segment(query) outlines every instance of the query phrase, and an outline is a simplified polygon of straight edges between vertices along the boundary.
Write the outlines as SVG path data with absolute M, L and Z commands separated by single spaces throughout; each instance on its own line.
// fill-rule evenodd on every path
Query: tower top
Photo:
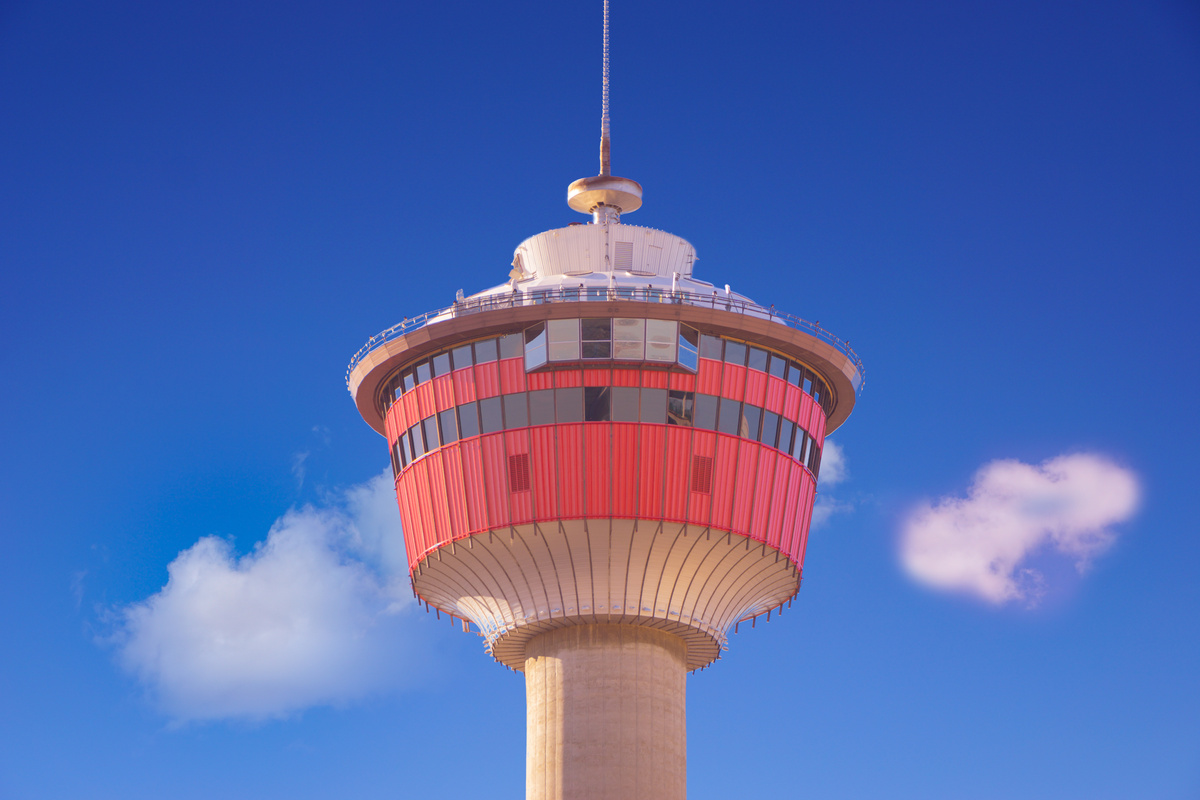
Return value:
M 640 184 L 630 179 L 613 176 L 610 170 L 610 127 L 609 104 L 610 68 L 609 49 L 609 0 L 603 0 L 603 48 L 602 103 L 600 158 L 600 171 L 597 176 L 579 179 L 569 185 L 567 193 L 568 204 L 573 210 L 592 215 L 595 223 L 617 222 L 621 213 L 629 213 L 640 207 L 642 202 L 642 188 Z

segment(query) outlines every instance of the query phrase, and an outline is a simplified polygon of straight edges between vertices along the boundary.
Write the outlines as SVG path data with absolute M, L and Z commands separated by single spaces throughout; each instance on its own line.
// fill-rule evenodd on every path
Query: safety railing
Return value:
M 856 393 L 862 390 L 864 379 L 864 367 L 861 359 L 846 341 L 823 328 L 816 322 L 810 322 L 794 315 L 715 291 L 711 294 L 660 289 L 625 287 L 560 287 L 489 295 L 461 300 L 450 306 L 409 318 L 373 336 L 353 356 L 345 373 L 348 388 L 351 374 L 360 361 L 370 352 L 390 341 L 432 323 L 471 314 L 551 303 L 631 301 L 668 304 L 681 304 L 722 310 L 775 321 L 806 333 L 834 347 L 855 365 L 856 374 L 852 380 Z

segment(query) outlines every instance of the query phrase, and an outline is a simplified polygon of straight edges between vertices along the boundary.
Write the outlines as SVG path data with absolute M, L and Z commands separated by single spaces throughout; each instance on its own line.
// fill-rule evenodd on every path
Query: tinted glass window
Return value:
M 814 442 L 810 447 L 808 459 L 808 465 L 814 476 L 814 478 L 818 477 L 819 473 L 821 457 L 821 448 Z
M 712 430 L 716 430 L 718 402 L 719 398 L 711 395 L 701 394 L 696 394 L 694 408 L 694 423 L 696 427 Z
M 743 407 L 743 413 L 741 425 L 739 427 L 739 435 L 751 439 L 759 440 L 761 414 L 763 409 L 746 403 Z
M 673 390 L 668 393 L 668 420 L 669 424 L 691 425 L 693 418 L 694 393 Z
M 398 450 L 402 468 L 408 464 L 412 457 L 409 440 L 407 433 L 402 433 L 398 441 Z
M 559 423 L 583 422 L 584 391 L 582 387 L 555 389 L 556 413 L 556 418 Z
M 724 433 L 738 435 L 741 420 L 740 405 L 738 401 L 727 398 L 721 398 L 717 430 Z
M 633 422 L 638 422 L 640 390 L 636 388 L 626 387 L 613 387 L 610 392 L 611 400 L 611 417 L 612 421 Z
M 418 384 L 427 382 L 431 379 L 432 375 L 430 362 L 424 361 L 416 366 L 416 380 Z
M 498 357 L 497 343 L 494 338 L 474 343 L 476 363 L 484 363 L 496 361 Z
M 771 375 L 778 378 L 783 379 L 785 375 L 787 364 L 786 360 L 777 355 L 771 354 L 768 370 Z
M 525 369 L 530 370 L 541 366 L 547 362 L 547 337 L 544 323 L 540 323 L 525 330 L 524 334 L 525 344 Z
M 813 388 L 812 373 L 806 370 L 804 376 L 802 389 L 811 396 Z
M 412 371 L 411 369 L 405 371 L 402 375 L 402 380 L 403 390 L 406 392 L 415 387 L 415 380 Z
M 458 430 L 456 422 L 456 414 L 455 409 L 449 409 L 438 413 L 443 445 L 458 441 Z
M 537 425 L 552 424 L 555 420 L 554 390 L 548 389 L 528 392 L 529 403 L 530 425 Z
M 501 397 L 493 397 L 479 401 L 479 405 L 481 420 L 481 427 L 484 434 L 493 433 L 503 428 L 502 402 Z
M 745 344 L 737 342 L 727 341 L 725 348 L 725 362 L 738 365 L 744 365 L 746 360 L 746 352 L 747 348 Z
M 641 407 L 640 418 L 642 422 L 662 424 L 667 423 L 667 403 L 668 393 L 666 389 L 644 388 L 641 392 Z
M 466 345 L 452 350 L 452 356 L 453 368 L 457 370 L 466 367 L 471 366 L 473 362 L 471 345 Z
M 425 419 L 421 422 L 424 429 L 427 450 L 431 451 L 440 446 L 440 441 L 438 431 L 436 414 Z
M 803 369 L 794 363 L 789 363 L 787 375 L 787 381 L 791 384 L 796 386 L 800 385 L 803 373 Z
M 506 335 L 499 338 L 499 342 L 500 358 L 515 358 L 523 355 L 522 338 L 522 333 Z
M 505 419 L 505 426 L 510 429 L 528 426 L 528 415 L 526 402 L 526 393 L 522 392 L 503 396 Z
M 420 423 L 409 428 L 408 433 L 409 440 L 412 448 L 414 459 L 422 456 L 426 452 Z
M 450 353 L 443 353 L 434 357 L 433 362 L 433 371 L 435 376 L 441 376 L 450 374 L 451 370 L 450 361 Z
M 764 412 L 763 417 L 760 441 L 771 447 L 776 447 L 780 416 L 771 412 Z
M 584 421 L 606 421 L 610 419 L 610 387 L 585 387 L 584 392 Z
M 753 369 L 765 372 L 767 370 L 768 352 L 753 347 L 749 349 L 748 366 Z
M 809 439 L 807 433 L 802 429 L 798 427 L 794 438 L 791 455 L 803 464 L 805 461 Z
M 700 346 L 699 355 L 702 357 L 717 360 L 721 360 L 723 355 L 723 342 L 720 338 L 703 334 L 700 338 Z
M 786 453 L 790 454 L 792 445 L 792 439 L 795 426 L 793 422 L 785 418 L 781 418 L 780 427 L 780 432 L 778 442 L 778 449 Z
M 459 428 L 462 438 L 470 437 L 479 435 L 480 430 L 477 406 L 476 402 L 471 402 L 460 405 L 458 409 Z

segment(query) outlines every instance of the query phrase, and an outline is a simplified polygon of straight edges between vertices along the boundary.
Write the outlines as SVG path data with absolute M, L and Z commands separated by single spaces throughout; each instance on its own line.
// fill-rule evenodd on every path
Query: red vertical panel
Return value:
M 658 519 L 664 515 L 663 502 L 663 469 L 666 426 L 659 425 L 643 424 L 640 428 L 640 442 L 635 471 L 638 479 L 638 517 L 645 519 Z
M 583 370 L 583 386 L 606 386 L 610 385 L 611 377 L 611 369 L 604 369 L 588 368 Z
M 814 405 L 812 398 L 809 395 L 802 393 L 796 418 L 796 422 L 809 433 L 812 434 L 811 421 L 812 409 Z
M 636 423 L 612 423 L 612 516 L 633 518 L 637 513 L 638 469 L 638 430 L 640 426 Z
M 611 485 L 612 475 L 610 453 L 611 423 L 584 423 L 584 456 L 586 467 L 584 474 L 585 486 L 585 512 L 588 517 L 606 517 L 610 515 Z
M 442 375 L 434 378 L 432 383 L 433 387 L 435 404 L 438 411 L 445 410 L 451 408 L 455 405 L 453 390 L 453 381 L 450 375 Z
M 690 490 L 688 481 L 692 455 L 692 427 L 668 426 L 664 430 L 666 458 L 663 462 L 663 518 L 673 521 L 685 521 L 689 518 L 687 513 Z
M 785 388 L 787 384 L 785 380 L 768 375 L 767 380 L 767 386 L 764 406 L 767 410 L 777 414 L 783 413 L 784 405 Z
M 799 535 L 800 540 L 795 562 L 802 564 L 806 551 L 808 537 L 810 530 L 812 514 L 816 496 L 814 484 L 809 479 L 806 483 L 804 494 L 804 512 L 799 521 Z
M 409 392 L 403 396 L 401 400 L 403 423 L 405 428 L 410 427 L 421 420 L 416 394 L 415 392 Z
M 690 490 L 694 483 L 695 456 L 710 459 L 710 464 L 715 463 L 717 433 L 704 430 L 694 429 L 692 443 L 692 455 L 687 466 L 687 483 L 689 487 L 689 503 L 687 511 L 687 519 L 691 522 L 705 526 L 710 525 L 712 506 L 712 488 L 720 481 L 715 468 L 710 471 L 711 476 L 710 491 L 706 492 Z
M 668 388 L 668 381 L 669 373 L 663 370 L 655 369 L 643 369 L 640 373 L 641 386 L 648 388 L 657 388 L 664 389 Z
M 774 487 L 774 475 L 777 451 L 773 449 L 755 445 L 758 456 L 758 468 L 754 482 L 750 531 L 750 536 L 757 541 L 764 541 L 777 548 L 779 544 L 777 536 L 771 538 L 769 526 L 770 510 Z
M 633 387 L 638 386 L 640 381 L 640 370 L 634 369 L 614 369 L 612 373 L 612 386 Z
M 565 369 L 554 372 L 555 388 L 563 388 L 578 387 L 583 385 L 582 380 L 582 371 L 578 369 Z
M 557 470 L 555 460 L 555 426 L 538 426 L 530 429 L 531 445 L 531 476 L 534 494 L 535 516 L 539 521 L 553 521 L 557 516 Z
M 480 439 L 475 438 L 461 442 L 460 450 L 462 459 L 469 528 L 472 532 L 479 532 L 488 529 L 487 517 L 486 486 Z
M 446 484 L 446 477 L 442 453 L 440 449 L 427 456 L 426 461 L 430 484 L 430 505 L 438 544 L 444 544 L 453 538 L 450 517 Z
M 768 374 L 750 368 L 747 372 L 745 402 L 761 407 L 765 405 L 765 400 Z
M 436 407 L 433 392 L 433 385 L 429 382 L 418 385 L 414 391 L 417 399 L 419 419 L 423 419 L 436 413 Z
M 787 502 L 788 484 L 794 462 L 786 455 L 779 452 L 768 451 L 774 464 L 774 474 L 771 486 L 771 495 L 768 506 L 767 533 L 768 541 L 775 543 L 778 548 L 787 552 L 790 536 L 783 526 Z
M 726 364 L 723 377 L 721 391 L 722 396 L 741 401 L 744 397 L 747 367 L 730 364 Z
M 456 442 L 442 448 L 443 464 L 446 477 L 446 488 L 451 530 L 454 538 L 459 538 L 468 534 L 471 530 L 468 516 L 461 451 L 461 443 Z
M 799 406 L 803 392 L 797 387 L 789 384 L 785 390 L 784 409 L 783 413 L 785 417 L 794 422 L 798 421 Z
M 583 423 L 556 425 L 559 486 L 561 507 L 559 512 L 563 518 L 581 518 L 584 514 Z
M 496 361 L 483 364 L 479 364 L 474 367 L 475 371 L 476 390 L 478 397 L 485 398 L 500 395 L 499 370 Z
M 669 389 L 679 391 L 696 391 L 696 385 L 697 379 L 695 375 L 688 373 L 678 373 L 672 372 L 667 374 L 669 375 Z
M 453 380 L 455 396 L 459 404 L 475 401 L 477 397 L 474 370 L 470 367 L 456 370 L 451 375 Z
M 734 491 L 737 483 L 736 468 L 738 445 L 738 437 L 717 434 L 711 489 L 712 503 L 712 526 L 724 530 L 731 530 Z
M 418 530 L 422 551 L 427 551 L 436 546 L 436 530 L 433 522 L 429 481 L 429 474 L 427 468 L 428 458 L 414 463 L 412 470 L 414 481 L 413 487 L 414 491 L 411 500 L 418 519 Z
M 417 562 L 417 552 L 415 532 L 411 528 L 411 516 L 406 498 L 407 490 L 407 485 L 410 479 L 407 475 L 402 475 L 396 482 L 397 503 L 400 513 L 404 543 L 410 571 L 414 568 Z
M 550 389 L 554 387 L 554 372 L 536 372 L 526 375 L 528 389 L 531 391 L 537 390 Z
M 737 532 L 749 535 L 757 480 L 757 455 L 762 446 L 755 442 L 739 438 L 733 497 L 732 529 Z
M 501 388 L 502 393 L 506 394 L 526 391 L 526 377 L 523 358 L 513 358 L 511 359 L 504 359 L 498 362 Z
M 481 443 L 488 510 L 488 521 L 490 526 L 494 528 L 508 525 L 510 521 L 509 502 L 509 490 L 503 433 L 496 433 L 480 437 Z
M 511 491 L 512 486 L 510 476 L 510 498 L 512 521 L 513 525 L 534 521 L 534 504 L 532 488 L 521 491 Z M 530 449 L 529 429 L 521 429 L 504 433 L 504 438 L 506 449 L 506 464 L 511 465 L 511 456 L 524 454 L 528 456 Z M 532 475 L 530 474 L 530 486 L 532 483 Z M 529 470 L 532 472 L 532 463 Z
M 717 395 L 721 395 L 721 382 L 722 362 L 704 358 L 700 358 L 698 372 L 696 378 L 696 392 Z
M 803 498 L 802 491 L 805 474 L 803 468 L 794 462 L 789 460 L 789 477 L 786 494 L 782 534 L 787 544 L 787 550 L 794 558 L 798 550 L 800 539 L 800 526 Z

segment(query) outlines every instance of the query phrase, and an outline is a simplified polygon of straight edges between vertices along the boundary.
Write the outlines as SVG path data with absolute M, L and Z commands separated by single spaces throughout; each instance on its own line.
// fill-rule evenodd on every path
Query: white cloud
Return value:
M 206 536 L 169 564 L 167 585 L 149 599 L 117 610 L 117 643 L 121 664 L 140 679 L 167 714 L 179 721 L 233 717 L 256 718 L 280 716 L 314 705 L 337 705 L 398 686 L 419 662 L 420 637 L 407 630 L 407 620 L 417 608 L 408 586 L 399 519 L 388 472 L 350 490 L 331 507 L 294 509 L 279 519 L 251 553 L 238 557 L 227 541 Z
M 900 560 L 911 577 L 935 589 L 971 594 L 995 605 L 1017 600 L 1035 604 L 1044 590 L 1044 577 L 1035 569 L 1024 566 L 1030 556 L 1041 551 L 1054 551 L 1074 560 L 1081 573 L 1093 558 L 1110 547 L 1117 535 L 1109 527 L 1129 519 L 1136 510 L 1140 494 L 1136 476 L 1101 456 L 1092 454 L 1063 455 L 1036 466 L 1013 460 L 997 460 L 984 465 L 976 474 L 966 497 L 946 497 L 916 508 L 904 524 L 900 540 Z
M 848 473 L 844 451 L 837 443 L 828 438 L 823 442 L 818 484 L 818 494 L 813 510 L 811 524 L 812 529 L 822 528 L 834 514 L 850 512 L 854 509 L 854 503 L 839 501 L 827 489 L 847 481 Z

